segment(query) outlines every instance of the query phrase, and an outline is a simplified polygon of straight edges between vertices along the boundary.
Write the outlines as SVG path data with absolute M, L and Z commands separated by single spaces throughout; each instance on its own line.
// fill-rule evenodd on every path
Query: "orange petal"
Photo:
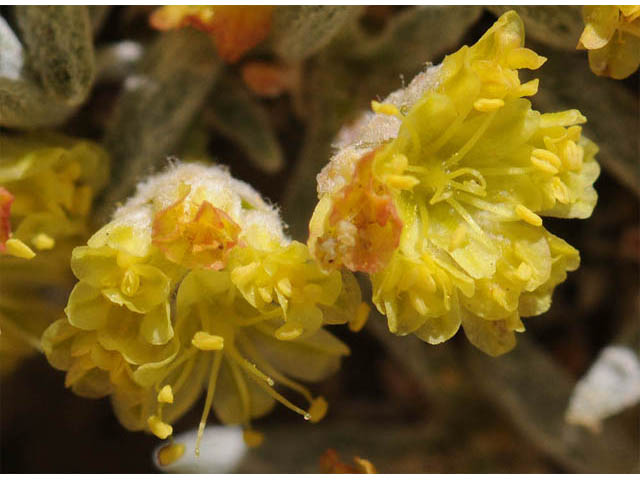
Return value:
M 9 238 L 11 234 L 11 224 L 10 220 L 11 206 L 14 200 L 14 196 L 7 190 L 3 187 L 0 187 L 0 253 L 6 250 L 6 242 Z
M 385 266 L 398 246 L 403 225 L 388 188 L 373 176 L 372 166 L 376 151 L 367 154 L 358 161 L 352 181 L 335 194 L 333 209 L 329 216 L 329 230 L 323 237 L 337 239 L 342 245 L 340 262 L 353 271 L 375 273 Z M 350 234 L 349 229 L 356 230 Z M 324 242 L 322 237 L 319 242 Z
M 236 62 L 244 53 L 258 44 L 267 36 L 270 30 L 273 6 L 257 6 L 166 6 L 155 11 L 150 18 L 151 25 L 155 28 L 162 30 L 191 26 L 210 34 L 213 38 L 221 58 L 231 63 Z
M 185 205 L 185 200 L 190 191 L 190 187 L 183 184 L 179 199 L 173 204 L 156 214 L 153 225 L 152 236 L 153 243 L 161 249 L 169 260 L 191 268 L 200 267 L 218 270 L 224 268 L 228 251 L 238 243 L 238 238 L 241 228 L 223 211 L 215 207 L 207 201 L 202 202 L 197 209 L 195 205 Z

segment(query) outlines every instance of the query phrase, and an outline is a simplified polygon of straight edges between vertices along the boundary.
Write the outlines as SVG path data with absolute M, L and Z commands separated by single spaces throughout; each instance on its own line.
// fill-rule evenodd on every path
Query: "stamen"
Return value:
M 303 416 L 304 420 L 310 420 L 311 418 L 310 414 L 306 411 L 298 407 L 292 403 L 279 393 L 273 388 L 269 386 L 262 382 L 256 382 L 258 386 L 267 392 L 273 398 L 291 410 Z
M 49 250 L 55 247 L 55 240 L 47 234 L 43 233 L 39 233 L 31 239 L 31 243 L 39 250 Z
M 558 173 L 558 169 L 548 162 L 544 160 L 538 158 L 532 155 L 531 159 L 531 163 L 539 170 L 549 174 L 554 175 Z
M 454 199 L 447 199 L 446 201 L 450 206 L 454 208 L 459 215 L 471 226 L 474 231 L 481 235 L 485 235 L 483 231 L 478 225 L 468 212 Z
M 519 204 L 521 205 L 516 206 L 515 211 L 518 216 L 523 220 L 528 223 L 534 226 L 541 226 L 543 222 L 541 217 L 539 216 L 523 205 Z
M 309 416 L 308 420 L 312 423 L 316 423 L 323 419 L 327 413 L 328 407 L 328 403 L 324 397 L 319 396 L 312 401 L 308 412 Z
M 454 153 L 451 157 L 444 162 L 444 168 L 448 168 L 453 165 L 461 161 L 464 157 L 473 147 L 482 136 L 490 125 L 497 112 L 498 111 L 494 111 L 489 114 L 480 127 L 476 131 L 473 135 L 458 152 Z
M 310 391 L 305 387 L 290 379 L 279 372 L 273 367 L 268 362 L 253 345 L 251 341 L 243 335 L 238 337 L 243 346 L 243 347 L 252 358 L 264 371 L 279 383 L 303 395 L 307 401 L 312 402 L 313 398 Z
M 498 167 L 499 168 L 482 168 L 480 173 L 484 176 L 501 176 L 520 175 L 524 175 L 531 172 L 531 168 L 511 167 L 506 167 L 502 168 Z
M 496 99 L 482 98 L 475 101 L 473 105 L 474 109 L 480 112 L 492 112 L 499 109 L 504 106 L 504 101 L 501 99 Z
M 171 386 L 169 385 L 165 385 L 160 391 L 157 396 L 157 401 L 160 403 L 165 403 L 172 404 L 174 400 L 173 392 Z
M 238 390 L 242 406 L 244 423 L 248 425 L 250 418 L 250 398 L 247 385 L 243 376 L 235 360 L 228 362 L 232 375 L 234 381 Z M 255 382 L 259 385 L 262 385 L 262 382 Z
M 34 257 L 35 253 L 24 243 L 20 240 L 16 238 L 9 238 L 5 243 L 6 250 L 5 250 L 7 254 L 20 258 L 26 259 L 30 259 Z
M 257 378 L 257 379 L 266 383 L 270 386 L 274 385 L 274 380 L 265 374 L 257 368 L 255 364 L 251 363 L 238 352 L 235 347 L 228 348 L 228 352 L 233 359 L 238 363 L 243 370 Z
M 164 422 L 156 415 L 153 415 L 147 418 L 147 423 L 152 433 L 159 438 L 163 440 L 170 436 L 172 434 L 173 430 L 172 426 Z
M 554 167 L 559 168 L 562 166 L 562 162 L 558 156 L 552 152 L 546 149 L 537 148 L 532 151 L 532 156 L 533 156 L 543 161 L 545 161 L 553 165 Z
M 207 351 L 218 350 L 222 350 L 224 346 L 224 338 L 220 336 L 216 335 L 212 335 L 207 332 L 203 331 L 198 331 L 194 336 L 191 343 L 200 350 Z
M 171 443 L 171 444 L 164 446 L 160 448 L 157 454 L 157 458 L 158 462 L 161 466 L 167 466 L 173 463 L 178 460 L 184 455 L 185 451 L 185 445 L 181 443 Z
M 392 187 L 396 188 L 400 190 L 410 190 L 420 183 L 420 180 L 413 176 L 409 175 L 400 175 L 392 174 L 385 177 L 385 182 Z
M 200 445 L 204 430 L 211 407 L 215 391 L 218 375 L 223 357 L 223 353 L 220 351 L 215 351 L 211 371 L 207 387 L 207 391 L 204 408 L 198 430 L 195 451 L 196 456 L 200 456 Z
M 295 339 L 299 337 L 304 331 L 304 329 L 300 323 L 293 321 L 289 321 L 280 327 L 275 331 L 275 335 L 277 339 L 285 341 L 290 341 Z
M 398 109 L 395 105 L 388 103 L 383 103 L 373 100 L 371 102 L 371 108 L 376 114 L 380 114 L 398 117 L 398 118 L 402 119 L 403 117 Z
M 567 169 L 572 170 L 579 170 L 582 166 L 583 162 L 584 152 L 583 148 L 579 146 L 572 140 L 568 140 L 564 146 L 563 153 L 563 157 L 564 163 Z

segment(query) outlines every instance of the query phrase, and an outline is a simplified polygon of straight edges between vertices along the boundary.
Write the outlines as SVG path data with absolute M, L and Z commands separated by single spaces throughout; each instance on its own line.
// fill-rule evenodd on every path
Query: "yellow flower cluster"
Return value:
M 200 437 L 212 407 L 221 421 L 245 426 L 245 439 L 249 445 L 258 444 L 262 436 L 250 428 L 250 420 L 268 413 L 277 401 L 314 422 L 321 419 L 328 405 L 322 397 L 314 398 L 306 387 L 294 380 L 318 381 L 334 371 L 349 348 L 322 328 L 326 324 L 345 323 L 356 315 L 361 302 L 359 288 L 352 274 L 324 273 L 304 245 L 286 238 L 279 215 L 248 185 L 232 178 L 226 170 L 193 163 L 176 166 L 138 186 L 138 193 L 114 213 L 114 219 L 91 237 L 86 246 L 74 249 L 71 268 L 79 281 L 70 295 L 65 318 L 55 322 L 43 335 L 43 345 L 51 365 L 67 371 L 66 384 L 82 396 L 112 395 L 114 408 L 123 425 L 132 430 L 147 429 L 164 440 L 173 432 L 170 424 L 194 404 L 205 390 L 206 398 L 200 426 Z M 275 389 L 276 385 L 299 393 L 310 405 L 305 409 L 296 406 Z
M 39 338 L 46 326 L 62 314 L 62 306 L 56 300 L 67 295 L 72 283 L 69 261 L 71 249 L 84 240 L 92 201 L 95 195 L 106 183 L 108 175 L 108 158 L 106 153 L 94 143 L 50 133 L 18 134 L 1 133 L 0 138 L 0 360 L 2 373 L 8 372 L 24 357 L 40 348 Z
M 393 93 L 382 103 L 372 102 L 373 111 L 341 136 L 338 152 L 317 179 L 320 199 L 310 223 L 309 249 L 327 270 L 342 267 L 371 274 L 374 304 L 387 316 L 390 332 L 401 335 L 412 333 L 433 345 L 451 338 L 462 324 L 469 341 L 490 355 L 501 355 L 515 345 L 515 332 L 525 330 L 520 318 L 541 314 L 549 308 L 553 289 L 579 266 L 579 252 L 544 228 L 542 217 L 583 218 L 590 216 L 598 198 L 592 186 L 600 171 L 594 157 L 598 147 L 582 136 L 580 124 L 586 120 L 577 110 L 540 114 L 525 97 L 536 94 L 539 80 L 520 82 L 518 69 L 538 69 L 546 60 L 524 46 L 524 28 L 521 20 L 513 10 L 501 16 L 473 47 L 466 46 L 416 77 L 407 88 Z
M 620 79 L 626 78 L 635 72 L 640 65 L 640 5 L 606 5 L 602 6 L 592 5 L 583 7 L 583 15 L 585 27 L 578 44 L 578 49 L 587 49 L 590 67 L 595 74 Z

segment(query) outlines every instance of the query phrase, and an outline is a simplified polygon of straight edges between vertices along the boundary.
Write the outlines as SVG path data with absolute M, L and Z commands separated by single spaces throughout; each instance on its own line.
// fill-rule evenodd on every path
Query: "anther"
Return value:
M 157 401 L 161 403 L 165 403 L 172 404 L 174 400 L 174 398 L 172 388 L 170 385 L 165 385 L 160 391 L 157 396 Z
M 534 226 L 541 226 L 543 222 L 541 217 L 539 216 L 523 205 L 518 205 L 515 209 L 515 213 L 523 220 L 528 223 Z
M 31 243 L 39 250 L 49 250 L 55 247 L 55 240 L 47 234 L 43 233 L 39 233 L 32 238 Z
M 293 340 L 299 337 L 304 331 L 303 327 L 298 322 L 293 321 L 287 322 L 276 330 L 275 333 L 276 338 L 280 340 L 287 341 Z
M 531 156 L 531 163 L 539 170 L 549 174 L 554 175 L 558 173 L 558 169 L 552 165 L 552 164 L 545 160 L 543 160 L 535 156 Z
M 20 258 L 26 259 L 30 259 L 34 257 L 35 253 L 24 243 L 20 240 L 16 238 L 9 238 L 5 243 L 6 250 L 5 250 L 7 254 Z
M 327 412 L 328 408 L 328 404 L 325 398 L 320 396 L 313 400 L 309 408 L 308 412 L 309 413 L 303 417 L 313 423 L 316 423 L 323 419 Z M 307 419 L 307 415 L 310 417 Z
M 499 109 L 504 106 L 504 101 L 501 99 L 496 99 L 482 98 L 475 101 L 473 105 L 474 109 L 481 112 L 491 112 Z
M 192 345 L 200 350 L 207 351 L 211 351 L 222 350 L 224 346 L 224 338 L 220 336 L 216 335 L 212 335 L 206 332 L 202 331 L 197 331 L 192 340 Z
M 420 183 L 420 180 L 414 176 L 410 175 L 400 175 L 392 174 L 385 177 L 385 182 L 392 187 L 402 190 L 410 190 Z
M 583 162 L 584 152 L 583 148 L 579 146 L 572 140 L 568 140 L 565 145 L 563 151 L 563 158 L 566 168 L 570 170 L 579 170 L 582 166 Z
M 148 425 L 152 433 L 162 440 L 166 439 L 168 437 L 172 434 L 173 430 L 172 426 L 164 422 L 156 415 L 151 415 L 147 420 Z
M 562 166 L 562 162 L 558 156 L 552 152 L 546 149 L 537 148 L 532 151 L 532 156 L 533 156 L 541 160 L 546 161 L 551 164 L 555 167 L 558 168 Z
M 374 100 L 371 103 L 371 107 L 374 112 L 378 114 L 388 115 L 393 116 L 400 117 L 402 116 L 400 112 L 396 106 L 392 104 L 387 103 L 383 104 Z
M 173 443 L 162 447 L 158 450 L 157 457 L 158 463 L 162 466 L 167 466 L 173 463 L 178 460 L 184 455 L 185 451 L 185 445 L 181 443 Z

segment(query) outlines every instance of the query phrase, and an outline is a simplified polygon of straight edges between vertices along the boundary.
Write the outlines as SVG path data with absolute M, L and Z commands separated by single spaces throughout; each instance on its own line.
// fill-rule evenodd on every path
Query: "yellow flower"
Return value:
M 238 5 L 226 6 L 212 6 L 175 5 L 171 6 L 164 6 L 153 12 L 150 22 L 153 27 L 160 30 L 166 30 L 190 26 L 209 33 L 214 40 L 219 56 L 228 62 L 233 63 L 242 57 L 244 53 L 260 43 L 268 35 L 271 25 L 272 6 L 259 5 L 247 6 Z
M 306 245 L 287 239 L 277 211 L 266 203 L 251 187 L 232 178 L 226 170 L 195 164 L 182 164 L 141 184 L 136 195 L 115 212 L 113 220 L 73 252 L 72 269 L 79 280 L 70 296 L 65 318 L 46 330 L 42 343 L 53 366 L 67 371 L 67 385 L 86 397 L 112 395 L 114 410 L 125 427 L 134 430 L 148 430 L 162 439 L 172 434 L 172 424 L 207 391 L 199 432 L 201 436 L 212 407 L 222 422 L 243 424 L 247 444 L 258 444 L 262 436 L 251 429 L 250 420 L 268 413 L 277 401 L 312 421 L 321 419 L 327 408 L 327 402 L 293 379 L 317 381 L 332 373 L 349 349 L 321 327 L 326 324 L 345 323 L 359 316 L 360 291 L 352 274 L 325 273 L 309 255 Z M 274 388 L 278 385 L 300 394 L 309 404 L 308 409 L 299 408 Z
M 53 134 L 40 132 L 29 134 L 0 134 L 0 358 L 3 372 L 9 372 L 22 358 L 40 349 L 39 338 L 46 327 L 62 314 L 62 307 L 56 299 L 67 295 L 72 284 L 69 260 L 72 248 L 83 241 L 93 198 L 106 182 L 108 173 L 108 155 L 94 143 Z
M 640 65 L 640 6 L 634 5 L 614 5 L 596 6 L 583 6 L 583 17 L 585 24 L 585 28 L 580 38 L 577 48 L 589 50 L 588 54 L 590 67 L 596 75 L 607 76 L 616 79 L 623 79 L 634 73 Z
M 520 83 L 518 69 L 538 69 L 546 60 L 524 46 L 523 24 L 515 12 L 507 12 L 471 47 L 466 46 L 416 77 L 407 88 L 393 93 L 383 103 L 373 102 L 373 111 L 341 135 L 338 152 L 317 179 L 320 199 L 310 223 L 309 251 L 328 269 L 342 267 L 369 273 L 373 284 L 373 300 L 379 311 L 387 316 L 390 332 L 401 335 L 412 333 L 432 344 L 442 343 L 454 335 L 462 324 L 469 341 L 492 356 L 504 353 L 515 345 L 514 331 L 524 331 L 520 316 L 539 315 L 549 308 L 554 287 L 579 265 L 578 251 L 543 228 L 543 217 L 589 218 L 598 198 L 592 185 L 600 171 L 594 157 L 598 147 L 582 136 L 579 124 L 586 120 L 577 110 L 546 114 L 537 113 L 525 97 L 537 93 L 538 80 Z

